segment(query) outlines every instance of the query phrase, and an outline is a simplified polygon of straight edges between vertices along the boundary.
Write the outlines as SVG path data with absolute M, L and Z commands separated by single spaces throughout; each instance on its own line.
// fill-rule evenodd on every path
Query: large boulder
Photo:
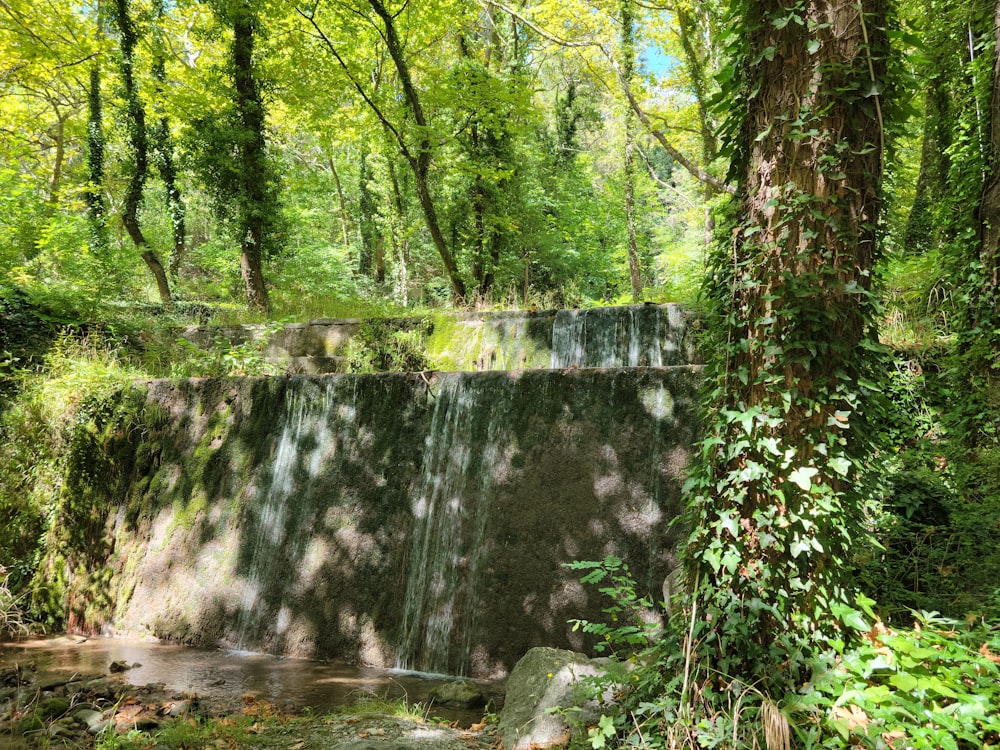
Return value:
M 504 750 L 541 750 L 566 746 L 573 734 L 596 722 L 601 714 L 601 706 L 610 701 L 612 691 L 609 687 L 599 701 L 591 697 L 594 691 L 586 684 L 588 679 L 606 675 L 608 671 L 606 660 L 595 660 L 573 651 L 537 646 L 518 661 L 508 678 L 504 706 L 500 714 L 498 730 Z

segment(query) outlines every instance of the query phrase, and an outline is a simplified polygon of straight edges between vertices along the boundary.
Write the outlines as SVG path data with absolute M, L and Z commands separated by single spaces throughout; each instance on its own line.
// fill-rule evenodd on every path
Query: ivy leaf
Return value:
M 721 564 L 729 574 L 735 574 L 739 564 L 740 556 L 737 551 L 731 549 L 722 557 Z
M 818 469 L 811 467 L 801 467 L 796 469 L 789 475 L 789 479 L 803 490 L 807 492 L 811 489 L 812 485 L 811 479 L 818 473 Z
M 738 531 L 739 527 L 734 512 L 728 511 L 720 514 L 720 527 L 730 533 L 734 538 L 738 538 L 739 534 Z
M 821 46 L 821 41 L 813 39 L 807 42 L 807 50 L 810 55 L 814 54 L 818 51 Z
M 831 468 L 839 474 L 846 477 L 851 467 L 851 462 L 846 458 L 841 456 L 830 459 L 828 463 Z
M 792 542 L 790 546 L 789 551 L 793 558 L 797 558 L 802 552 L 807 552 L 812 548 L 807 538 L 799 538 Z
M 717 549 L 707 549 L 702 554 L 702 560 L 710 565 L 714 573 L 718 573 L 721 566 L 721 550 Z
M 917 685 L 918 681 L 916 677 L 907 672 L 898 672 L 889 679 L 890 684 L 901 691 L 908 692 L 912 691 Z

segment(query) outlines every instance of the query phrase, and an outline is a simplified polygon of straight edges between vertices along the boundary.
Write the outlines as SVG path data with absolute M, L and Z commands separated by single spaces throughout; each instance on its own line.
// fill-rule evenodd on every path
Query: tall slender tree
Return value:
M 145 264 L 154 278 L 162 304 L 169 307 L 173 304 L 169 282 L 163 266 L 157 254 L 146 240 L 141 228 L 138 215 L 148 174 L 148 137 L 144 105 L 140 97 L 135 75 L 136 49 L 138 35 L 130 14 L 128 0 L 115 0 L 112 16 L 119 35 L 120 72 L 125 101 L 125 118 L 128 135 L 129 159 L 128 164 L 129 180 L 121 216 L 125 228 Z
M 84 193 L 90 230 L 90 243 L 92 251 L 102 258 L 106 253 L 108 243 L 107 226 L 107 211 L 104 194 L 104 148 L 103 115 L 100 62 L 96 59 L 91 62 L 89 72 L 87 136 L 86 141 L 87 183 Z
M 627 106 L 624 113 L 624 150 L 623 159 L 624 205 L 626 224 L 626 244 L 630 283 L 633 301 L 637 302 L 641 299 L 643 286 L 638 247 L 635 196 L 636 179 L 635 156 L 637 131 L 635 110 Z M 621 0 L 620 9 L 621 36 L 620 41 L 620 62 L 622 85 L 630 91 L 633 83 L 636 56 L 635 43 L 635 23 L 631 0 Z
M 255 47 L 260 30 L 260 21 L 253 3 L 246 0 L 234 0 L 228 4 L 228 17 L 233 33 L 231 48 L 231 70 L 235 92 L 235 103 L 238 128 L 236 139 L 239 212 L 239 227 L 241 248 L 240 265 L 247 302 L 251 309 L 269 310 L 269 299 L 263 273 L 263 259 L 267 253 L 275 251 L 274 244 L 278 209 L 271 167 L 267 154 L 265 131 L 265 108 L 255 67 Z
M 157 95 L 159 114 L 152 133 L 155 164 L 164 184 L 170 217 L 173 243 L 167 264 L 171 276 L 176 280 L 186 244 L 186 225 L 185 208 L 178 181 L 178 175 L 174 157 L 174 147 L 169 120 L 160 101 L 164 95 L 167 82 L 166 66 L 167 50 L 162 27 L 166 14 L 165 0 L 154 0 L 154 15 L 157 24 L 154 41 L 154 54 L 152 72 L 157 88 Z
M 320 25 L 315 12 L 303 13 L 323 43 L 349 78 L 352 85 L 395 141 L 413 176 L 415 189 L 422 211 L 425 225 L 444 267 L 455 298 L 463 302 L 466 297 L 466 285 L 458 267 L 452 247 L 446 238 L 439 216 L 439 210 L 431 191 L 430 170 L 434 153 L 434 144 L 431 134 L 431 124 L 427 118 L 421 96 L 415 85 L 403 40 L 397 28 L 397 18 L 404 8 L 397 12 L 390 12 L 383 0 L 367 0 L 373 16 L 356 9 L 376 30 L 385 47 L 397 75 L 402 98 L 412 119 L 415 142 L 411 144 L 402 125 L 391 120 L 385 107 L 381 106 L 350 67 L 338 48 Z

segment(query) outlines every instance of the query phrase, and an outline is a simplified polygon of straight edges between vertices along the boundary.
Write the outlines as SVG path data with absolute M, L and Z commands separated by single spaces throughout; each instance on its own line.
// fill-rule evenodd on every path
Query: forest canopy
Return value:
M 306 300 L 386 299 L 399 306 L 457 301 L 497 304 L 574 304 L 689 297 L 696 286 L 710 208 L 726 188 L 711 100 L 725 54 L 719 43 L 722 10 L 710 4 L 649 7 L 629 2 L 520 4 L 516 7 L 490 2 L 320 2 L 311 4 L 212 2 L 29 3 L 16 0 L 0 7 L 0 38 L 5 64 L 0 85 L 3 211 L 0 221 L 0 278 L 28 290 L 70 296 L 85 307 L 105 301 L 247 303 L 296 315 Z

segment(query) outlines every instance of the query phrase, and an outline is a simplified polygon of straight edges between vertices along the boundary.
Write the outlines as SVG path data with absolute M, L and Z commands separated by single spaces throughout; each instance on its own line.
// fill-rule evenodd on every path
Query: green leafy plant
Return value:
M 347 349 L 348 371 L 358 373 L 385 372 L 415 372 L 433 369 L 432 364 L 425 351 L 425 342 L 433 324 L 429 318 L 416 319 L 377 319 L 361 322 L 357 337 L 352 339 Z
M 994 746 L 1000 739 L 1000 718 L 995 709 L 1000 703 L 1000 632 L 982 628 L 970 630 L 963 624 L 926 612 L 917 614 L 912 630 L 890 630 L 875 619 L 871 600 L 860 599 L 861 610 L 844 609 L 841 613 L 862 637 L 833 642 L 833 649 L 814 661 L 812 678 L 797 693 L 786 696 L 785 709 L 792 718 L 795 735 L 803 748 L 839 747 L 935 749 L 961 750 Z
M 29 629 L 24 616 L 22 607 L 24 598 L 23 594 L 19 595 L 12 593 L 8 585 L 10 576 L 5 567 L 0 563 L 0 637 L 28 633 Z
M 594 648 L 599 652 L 619 653 L 624 649 L 626 658 L 640 647 L 647 645 L 655 639 L 662 627 L 654 610 L 654 604 L 650 596 L 640 595 L 627 564 L 616 556 L 608 556 L 600 561 L 575 561 L 564 565 L 571 570 L 587 571 L 580 579 L 583 584 L 599 585 L 598 589 L 610 602 L 601 610 L 607 617 L 608 622 L 597 622 L 580 619 L 570 619 L 574 631 L 578 630 L 595 636 L 599 639 Z

